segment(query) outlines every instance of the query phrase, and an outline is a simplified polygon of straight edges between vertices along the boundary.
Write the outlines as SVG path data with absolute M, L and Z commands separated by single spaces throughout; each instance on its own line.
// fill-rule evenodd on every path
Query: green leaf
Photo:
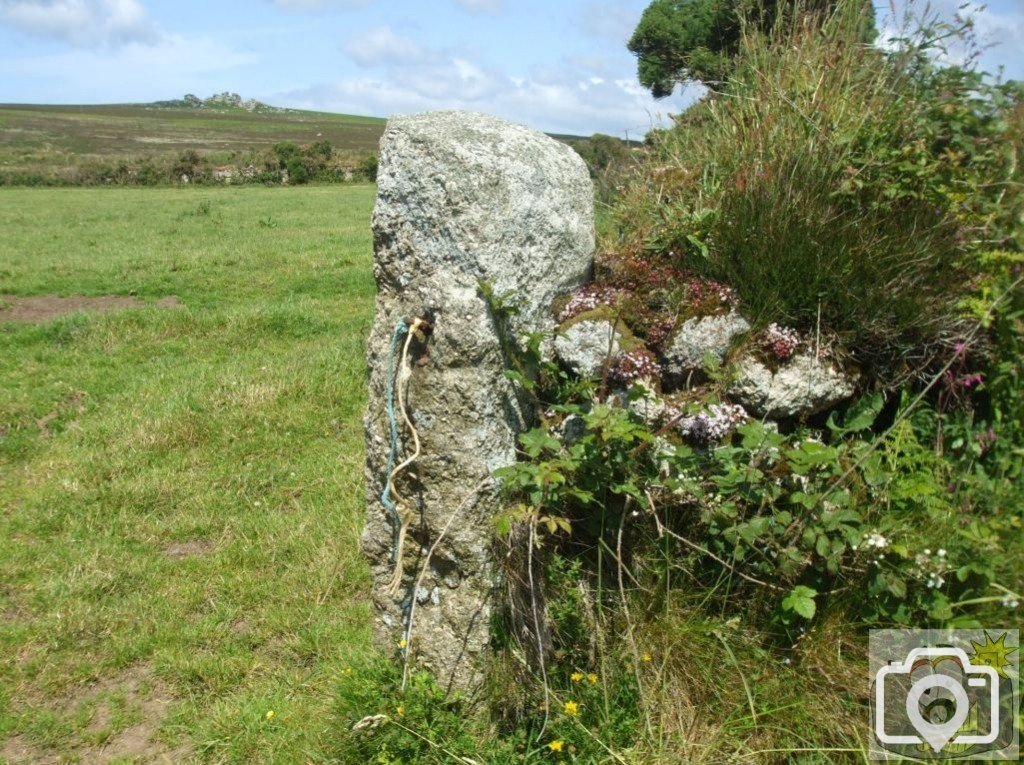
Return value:
M 535 390 L 536 386 L 535 382 L 524 375 L 520 372 L 513 370 L 504 370 L 504 376 L 511 381 L 519 384 L 526 390 L 532 392 Z
M 560 442 L 556 439 L 548 434 L 545 428 L 541 427 L 530 430 L 520 435 L 519 440 L 527 454 L 532 457 L 537 457 L 544 451 L 557 451 L 560 446 Z
M 904 580 L 892 574 L 888 574 L 884 576 L 887 589 L 895 596 L 901 598 L 905 598 L 907 594 L 906 584 Z
M 836 423 L 836 413 L 830 415 L 827 425 L 834 433 L 849 434 L 862 431 L 871 427 L 884 406 L 884 396 L 880 393 L 876 393 L 870 396 L 863 397 L 851 405 L 843 417 L 841 425 Z
M 495 517 L 494 521 L 498 535 L 504 536 L 510 533 L 511 529 L 511 519 L 509 515 L 505 514 Z
M 815 549 L 818 555 L 821 557 L 827 556 L 830 550 L 830 541 L 828 537 L 823 534 L 816 539 Z
M 818 592 L 812 588 L 802 585 L 798 585 L 783 599 L 781 605 L 784 610 L 793 612 L 801 616 L 806 619 L 812 619 L 816 612 L 816 604 L 814 599 Z

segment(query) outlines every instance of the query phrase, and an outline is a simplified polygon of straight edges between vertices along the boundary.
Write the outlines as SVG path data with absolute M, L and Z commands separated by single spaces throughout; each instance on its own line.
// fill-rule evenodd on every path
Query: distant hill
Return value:
M 219 154 L 265 148 L 282 141 L 306 144 L 328 140 L 336 150 L 364 153 L 376 150 L 386 122 L 381 118 L 277 108 L 252 100 L 244 100 L 236 94 L 225 93 L 202 100 L 190 95 L 179 100 L 140 104 L 98 105 L 46 105 L 0 104 L 0 168 L 58 160 L 62 157 L 145 157 L 192 149 L 201 154 L 215 153 Z
M 0 185 L 50 183 L 78 185 L 88 178 L 96 182 L 131 182 L 153 176 L 146 164 L 157 168 L 156 174 L 164 180 L 192 176 L 198 158 L 210 177 L 217 176 L 216 167 L 236 166 L 235 177 L 244 172 L 260 174 L 248 168 L 278 161 L 266 157 L 274 145 L 287 142 L 303 147 L 330 144 L 329 154 L 346 178 L 359 164 L 372 161 L 387 122 L 384 118 L 350 115 L 276 107 L 228 91 L 202 99 L 190 93 L 178 99 L 139 104 L 87 105 L 0 104 Z M 557 135 L 553 136 L 585 153 L 589 141 L 578 136 Z

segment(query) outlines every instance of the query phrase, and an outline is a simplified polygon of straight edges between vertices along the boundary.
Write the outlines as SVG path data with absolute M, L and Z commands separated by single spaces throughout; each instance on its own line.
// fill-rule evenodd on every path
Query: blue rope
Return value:
M 396 505 L 391 498 L 391 475 L 394 468 L 398 452 L 398 427 L 395 411 L 395 361 L 404 336 L 408 333 L 409 327 L 404 320 L 399 320 L 395 327 L 392 338 L 386 387 L 386 411 L 390 428 L 390 451 L 385 472 L 386 480 L 380 499 L 391 517 L 393 534 L 392 559 L 393 564 L 397 553 L 398 537 L 402 522 Z

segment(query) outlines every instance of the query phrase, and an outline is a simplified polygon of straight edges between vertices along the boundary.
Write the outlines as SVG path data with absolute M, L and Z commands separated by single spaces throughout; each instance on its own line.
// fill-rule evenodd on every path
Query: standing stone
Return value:
M 551 305 L 555 297 L 576 289 L 591 272 L 594 243 L 592 185 L 584 163 L 571 148 L 532 130 L 485 115 L 459 112 L 436 112 L 390 119 L 381 142 L 377 201 L 373 216 L 377 297 L 374 325 L 368 342 L 369 402 L 366 417 L 368 518 L 361 543 L 372 569 L 376 641 L 390 654 L 398 653 L 413 597 L 417 598 L 409 652 L 415 665 L 431 669 L 442 688 L 470 693 L 478 691 L 500 569 L 492 554 L 493 518 L 499 507 L 493 482 L 474 494 L 474 488 L 495 469 L 515 462 L 516 437 L 529 423 L 504 372 L 506 364 L 501 338 L 479 287 L 482 280 L 490 283 L 496 295 L 511 293 L 520 309 L 508 322 L 513 335 L 552 329 Z M 387 594 L 392 575 L 393 524 L 381 500 L 391 441 L 384 403 L 395 323 L 414 316 L 429 319 L 433 332 L 413 342 L 407 401 L 423 449 L 420 458 L 395 483 L 416 513 L 404 545 L 402 589 L 395 597 Z M 427 551 L 458 508 L 462 508 L 439 545 L 417 591 L 412 593 Z M 413 452 L 411 434 L 400 424 L 399 462 Z

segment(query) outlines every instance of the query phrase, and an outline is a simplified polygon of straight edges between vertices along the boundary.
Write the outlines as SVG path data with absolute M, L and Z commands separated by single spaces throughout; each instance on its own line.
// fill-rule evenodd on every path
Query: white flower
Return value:
M 937 556 L 941 558 L 942 558 L 946 557 L 947 553 L 948 552 L 944 549 L 940 548 L 937 552 Z
M 876 532 L 874 532 L 866 536 L 865 543 L 868 547 L 873 547 L 879 549 L 885 548 L 888 544 L 888 540 L 882 535 Z
M 945 582 L 944 578 L 938 573 L 933 573 L 929 575 L 929 577 L 926 586 L 931 589 L 932 588 L 938 589 L 942 587 Z
M 706 410 L 695 415 L 684 417 L 678 423 L 679 430 L 686 436 L 703 443 L 718 443 L 736 426 L 744 422 L 749 417 L 743 406 L 726 404 L 712 404 Z
M 627 294 L 623 290 L 591 284 L 584 287 L 574 294 L 559 315 L 558 320 L 563 322 L 581 314 L 595 309 L 601 306 L 613 306 Z

